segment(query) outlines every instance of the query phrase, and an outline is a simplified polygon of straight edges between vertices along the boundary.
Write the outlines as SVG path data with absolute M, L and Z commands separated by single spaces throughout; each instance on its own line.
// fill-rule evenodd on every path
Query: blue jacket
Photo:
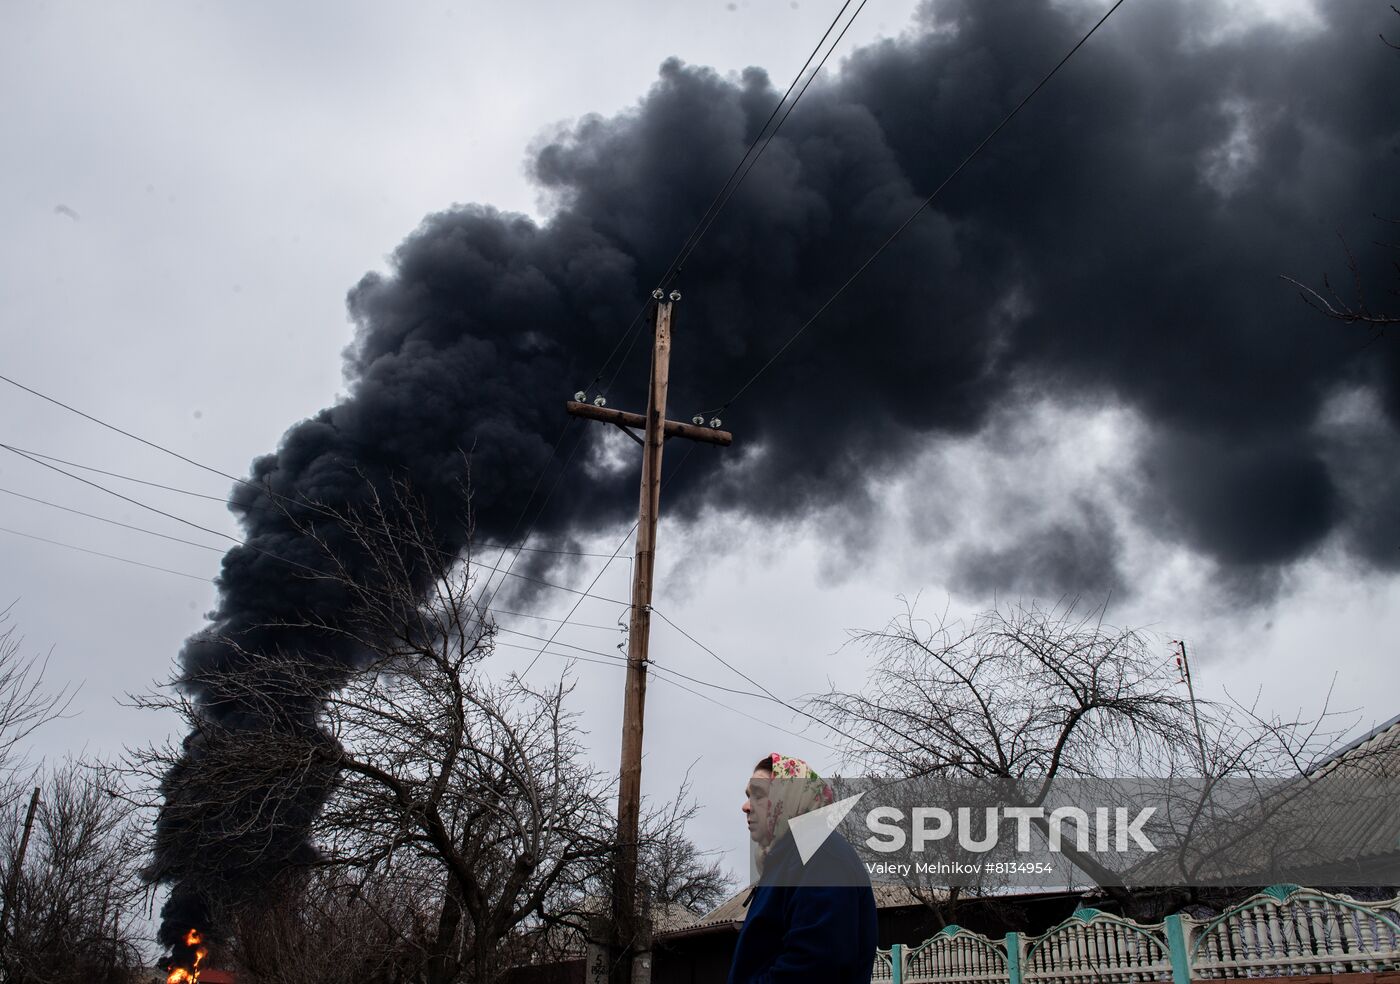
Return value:
M 866 870 L 850 845 L 835 831 L 803 866 L 789 833 L 770 852 L 763 876 L 752 895 L 736 947 L 728 984 L 782 984 L 788 982 L 835 984 L 870 984 L 877 943 L 877 917 L 875 901 Z

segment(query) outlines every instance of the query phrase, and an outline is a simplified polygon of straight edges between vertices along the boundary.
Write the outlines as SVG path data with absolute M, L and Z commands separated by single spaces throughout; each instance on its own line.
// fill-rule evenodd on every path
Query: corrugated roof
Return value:
M 1254 805 L 1234 815 L 1220 827 L 1230 850 L 1217 852 L 1221 860 L 1198 873 L 1201 878 L 1233 880 L 1257 872 L 1265 872 L 1281 860 L 1294 869 L 1361 861 L 1396 855 L 1400 839 L 1400 815 L 1396 812 L 1393 794 L 1400 777 L 1400 715 L 1366 733 L 1296 779 L 1277 788 Z M 1173 882 L 1175 858 L 1163 856 L 1144 863 L 1131 873 L 1132 882 L 1141 884 Z M 1261 836 L 1241 842 L 1239 828 L 1256 816 Z M 1197 835 L 1205 848 L 1210 846 L 1209 830 Z M 1302 818 L 1306 826 L 1287 826 L 1288 818 Z M 1318 831 L 1326 831 L 1326 837 L 1317 841 Z M 1298 837 L 1285 836 L 1296 829 Z

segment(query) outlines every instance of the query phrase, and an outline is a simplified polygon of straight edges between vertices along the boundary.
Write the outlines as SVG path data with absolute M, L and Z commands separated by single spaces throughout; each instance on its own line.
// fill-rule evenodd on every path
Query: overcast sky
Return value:
M 746 66 L 763 66 L 781 92 L 839 5 L 812 0 L 482 5 L 60 3 L 15 0 L 0 13 L 0 322 L 2 374 L 214 468 L 240 476 L 293 425 L 348 394 L 341 355 L 354 337 L 345 295 L 369 270 L 393 278 L 391 254 L 428 214 L 475 202 L 549 221 L 558 204 L 531 175 L 531 152 L 557 140 L 577 148 L 579 119 L 634 109 L 671 55 L 734 82 Z M 774 510 L 741 497 L 765 485 L 706 471 L 684 487 L 684 521 L 662 521 L 656 607 L 703 643 L 790 699 L 834 681 L 859 686 L 864 657 L 841 647 L 850 629 L 878 627 L 917 594 L 928 612 L 974 613 L 997 598 L 1054 601 L 1076 586 L 1118 625 L 1143 626 L 1190 643 L 1203 696 L 1254 695 L 1276 710 L 1316 709 L 1326 690 L 1365 727 L 1400 713 L 1395 640 L 1400 637 L 1400 585 L 1376 546 L 1356 546 L 1358 519 L 1262 562 L 1202 540 L 1213 527 L 1177 515 L 1202 459 L 1179 449 L 1203 431 L 1163 437 L 1157 405 L 1109 386 L 1075 399 L 1063 365 L 1038 354 L 971 423 L 933 422 L 860 473 L 859 494 L 803 497 L 802 509 Z M 120 707 L 121 696 L 169 676 L 184 640 L 205 625 L 226 539 L 180 525 L 6 452 L 0 467 L 0 596 L 34 652 L 51 652 L 50 679 L 83 683 L 73 718 L 40 734 L 36 754 L 107 754 L 168 735 L 172 723 Z M 766 702 L 713 691 L 719 706 L 667 685 L 650 687 L 644 788 L 666 798 L 689 765 L 704 810 L 693 833 L 743 870 L 740 788 L 754 758 L 774 749 L 832 768 L 830 750 L 775 729 L 800 725 Z M 1154 51 L 1148 0 L 1129 0 L 1065 73 L 1196 58 L 1254 33 L 1284 52 L 1334 28 L 1303 2 L 1212 5 L 1191 50 Z M 221 499 L 231 484 L 13 388 L 0 384 L 3 443 Z M 576 704 L 601 765 L 616 764 L 622 673 L 578 663 Z M 1366 383 L 1327 385 L 1308 433 L 1394 437 Z M 1364 245 L 1375 233 L 1360 212 L 1297 221 L 1306 277 L 1341 268 L 1333 231 Z M 1228 205 L 1262 151 L 1242 123 L 1197 161 L 1201 180 Z M 835 79 L 846 55 L 918 31 L 908 0 L 871 0 L 826 71 Z M 242 534 L 222 503 L 79 471 L 81 475 L 230 537 Z M 865 411 L 843 378 L 815 376 L 787 418 L 810 434 Z M 666 624 L 654 624 L 652 654 L 664 664 L 729 687 L 743 684 Z M 605 651 L 618 644 L 618 607 L 587 600 L 558 640 Z M 1111 129 L 1091 107 L 1079 116 L 1045 100 L 1026 109 L 1026 126 L 1094 130 Z M 699 276 L 688 282 L 677 330 L 678 372 L 699 359 L 709 322 L 698 316 L 688 338 L 684 305 L 708 287 Z M 795 132 L 838 126 L 850 84 L 794 111 Z M 612 510 L 593 527 L 572 518 L 566 534 L 584 549 L 611 552 L 625 531 Z M 1378 2 L 1344 24 L 1365 56 L 1395 18 Z M 67 514 L 8 493 L 21 493 L 206 545 L 184 545 Z M 895 255 L 891 273 L 938 317 L 942 298 L 919 295 L 923 266 Z M 1209 393 L 1214 355 L 1204 333 L 1186 337 L 1203 384 L 1181 401 Z M 1088 233 L 1053 250 L 1072 259 L 1126 248 Z M 1026 39 L 1036 75 L 1064 53 L 1060 38 Z M 594 593 L 625 599 L 629 568 L 618 562 L 601 576 Z M 538 615 L 562 618 L 574 597 L 547 591 L 527 602 Z M 969 133 L 929 118 L 957 157 L 987 129 Z M 585 557 L 551 577 L 586 585 L 601 561 Z M 155 571 L 17 536 L 19 532 L 168 569 Z M 1157 524 L 1141 490 L 1156 481 L 1172 489 Z M 1012 194 L 996 168 L 976 174 L 978 195 Z M 783 184 L 782 156 L 754 170 L 757 188 Z M 1259 282 L 1260 304 L 1297 303 L 1280 283 Z M 1352 147 L 1310 165 L 1313 175 L 1350 166 Z M 825 297 L 793 291 L 782 302 L 809 315 Z M 1166 477 L 1139 468 L 1143 447 L 1159 448 Z M 1073 3 L 1066 17 L 1087 28 L 1099 6 Z M 735 415 L 736 453 L 760 424 Z M 681 132 L 663 150 L 680 158 L 697 153 Z M 536 634 L 551 624 L 503 617 L 503 624 Z M 1223 93 L 1197 97 L 1249 119 Z M 1090 194 L 1047 182 L 1034 195 Z M 657 236 L 678 246 L 689 228 L 678 224 Z M 1175 284 L 1181 293 L 1202 287 L 1197 269 Z M 1347 328 L 1307 318 L 1320 338 Z M 1033 299 L 1038 315 L 1055 308 L 1053 291 Z M 531 656 L 503 648 L 503 670 Z M 591 473 L 575 470 L 566 489 L 583 489 Z M 1377 115 L 1375 132 L 1394 134 L 1395 119 Z M 871 323 L 864 341 L 881 346 L 881 323 Z M 1085 185 L 1117 193 L 1110 174 Z M 1228 453 L 1253 453 L 1244 437 Z M 898 109 L 917 121 L 917 100 Z

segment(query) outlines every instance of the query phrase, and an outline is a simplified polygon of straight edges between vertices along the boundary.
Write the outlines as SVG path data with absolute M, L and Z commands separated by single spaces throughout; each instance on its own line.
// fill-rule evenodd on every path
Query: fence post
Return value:
M 1185 931 L 1179 914 L 1167 915 L 1164 921 L 1168 940 L 1173 984 L 1191 984 L 1191 971 Z
M 1021 965 L 1020 961 L 1021 953 L 1021 934 L 1017 932 L 1010 932 L 1005 935 L 1005 943 L 1009 984 L 1021 984 Z
M 903 945 L 898 943 L 893 943 L 890 948 L 890 952 L 892 973 L 892 984 L 902 984 L 904 956 L 903 951 Z

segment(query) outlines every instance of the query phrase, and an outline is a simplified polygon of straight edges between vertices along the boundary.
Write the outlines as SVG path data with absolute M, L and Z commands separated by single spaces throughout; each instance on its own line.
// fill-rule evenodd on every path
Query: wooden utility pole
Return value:
M 9 917 L 12 901 L 17 893 L 18 885 L 40 797 L 40 787 L 34 787 L 29 803 L 21 839 L 5 889 L 3 904 L 0 908 L 0 954 L 6 947 Z
M 724 446 L 732 444 L 732 435 L 718 429 L 718 419 L 709 427 L 666 420 L 673 309 L 681 294 L 674 290 L 667 296 L 659 289 L 652 293 L 656 302 L 655 325 L 647 409 L 644 416 L 572 400 L 565 405 L 569 414 L 616 425 L 643 446 L 639 509 L 631 599 L 627 669 L 624 698 L 618 804 L 618 827 L 613 890 L 614 953 L 608 973 L 614 984 L 631 984 L 634 944 L 640 937 L 636 904 L 636 886 L 646 672 L 664 441 L 673 436 Z M 644 436 L 637 437 L 634 427 L 644 427 Z

